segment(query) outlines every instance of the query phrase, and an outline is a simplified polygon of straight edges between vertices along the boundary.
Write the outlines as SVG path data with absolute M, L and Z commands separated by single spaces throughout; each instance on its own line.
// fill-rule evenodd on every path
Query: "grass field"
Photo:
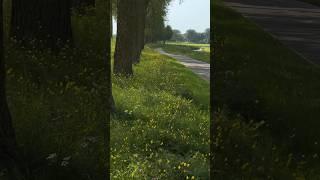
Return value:
M 320 135 L 318 130 L 320 113 L 320 97 L 319 93 L 320 85 L 317 80 L 320 76 L 320 69 L 314 67 L 267 34 L 263 30 L 244 18 L 239 14 L 223 6 L 221 2 L 216 2 L 213 7 L 216 41 L 215 50 L 216 54 L 214 83 L 213 87 L 215 106 L 218 118 L 216 120 L 222 132 L 226 133 L 224 137 L 216 137 L 225 140 L 226 144 L 222 143 L 224 150 L 217 146 L 216 155 L 222 159 L 218 163 L 217 174 L 226 178 L 229 174 L 223 174 L 224 170 L 242 167 L 246 170 L 232 172 L 241 177 L 270 177 L 282 179 L 319 179 L 319 172 L 318 153 L 320 148 L 318 144 Z M 232 164 L 238 160 L 248 163 Z M 259 157 L 264 157 L 262 162 L 258 162 Z M 228 157 L 228 164 L 222 161 Z M 238 127 L 234 131 L 232 127 Z M 237 147 L 231 145 L 237 143 Z M 259 125 L 251 124 L 255 122 Z M 250 127 L 255 130 L 250 131 Z M 255 139 L 257 135 L 259 140 Z
M 185 42 L 168 42 L 165 44 L 155 44 L 152 46 L 156 47 L 161 48 L 165 51 L 169 53 L 176 54 L 184 55 L 195 59 L 209 63 L 210 63 L 210 45 L 208 44 L 197 44 Z M 195 51 L 198 50 L 201 49 L 201 51 Z
M 112 116 L 111 129 L 111 154 L 112 152 L 111 177 L 116 179 L 208 179 L 209 164 L 208 160 L 209 146 L 209 84 L 192 73 L 192 72 L 168 57 L 160 55 L 150 48 L 146 48 L 143 53 L 141 62 L 134 67 L 134 76 L 129 79 L 118 77 L 113 77 L 113 94 L 115 99 L 117 110 Z

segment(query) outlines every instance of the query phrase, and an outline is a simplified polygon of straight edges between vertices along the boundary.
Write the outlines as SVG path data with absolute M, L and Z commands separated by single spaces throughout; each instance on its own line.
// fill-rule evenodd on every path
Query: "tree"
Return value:
M 190 30 L 187 30 L 185 35 L 186 39 L 190 42 L 198 42 L 199 37 L 198 33 L 194 30 L 192 29 L 188 29 Z
M 205 41 L 206 43 L 210 43 L 210 28 L 207 28 L 204 33 L 205 35 Z
M 86 14 L 86 8 L 91 7 L 95 7 L 95 0 L 72 0 L 72 6 L 76 11 L 77 9 L 77 13 L 82 15 L 85 14 Z
M 136 16 L 137 1 L 127 0 L 117 0 L 117 31 L 116 46 L 114 58 L 114 73 L 119 75 L 132 76 L 133 72 L 132 66 L 134 53 L 135 46 L 134 48 L 135 43 L 134 42 L 136 39 L 132 37 L 132 33 L 136 33 L 135 23 L 135 19 L 129 19 L 131 18 L 135 18 Z
M 173 41 L 180 42 L 184 41 L 184 37 L 183 36 L 179 30 L 173 30 L 173 33 L 171 39 Z
M 136 33 L 135 38 L 136 36 L 135 45 L 136 49 L 135 50 L 133 61 L 133 63 L 138 63 L 140 60 L 141 53 L 144 48 L 145 42 L 145 31 L 146 21 L 147 9 L 150 2 L 150 0 L 138 0 L 137 3 L 136 26 L 137 25 Z
M 12 121 L 7 102 L 5 86 L 5 76 L 6 72 L 5 70 L 3 40 L 3 2 L 4 1 L 0 0 L 0 171 L 7 169 L 8 174 L 4 175 L 11 179 L 23 179 L 20 169 L 19 160 L 17 150 L 17 146 L 14 129 L 12 123 Z M 0 177 L 3 178 L 3 176 Z
M 173 29 L 172 31 L 171 25 L 170 27 L 169 25 L 165 27 L 163 37 L 164 45 L 166 42 L 167 41 L 171 39 L 173 34 Z
M 146 27 L 145 34 L 146 42 L 154 42 L 163 40 L 163 36 L 164 32 L 165 24 L 164 25 L 165 18 L 167 11 L 167 7 L 169 4 L 170 0 L 151 0 L 150 4 L 148 8 L 147 14 Z
M 116 46 L 114 60 L 114 74 L 122 74 L 126 76 L 131 76 L 133 73 L 132 67 L 133 63 L 139 62 L 142 50 L 145 44 L 146 40 L 145 36 L 146 30 L 146 23 L 150 21 L 148 14 L 151 12 L 161 16 L 151 16 L 154 17 L 160 17 L 160 21 L 156 21 L 164 23 L 164 16 L 161 14 L 165 14 L 166 10 L 165 10 L 170 0 L 134 0 L 136 1 L 128 0 L 117 0 L 117 5 L 116 9 L 117 13 L 116 17 L 117 19 L 117 33 Z M 152 11 L 150 11 L 150 7 L 152 7 Z M 160 6 L 155 6 L 155 4 L 158 5 L 160 4 Z M 151 21 L 155 21 L 152 18 Z M 161 27 L 160 30 L 164 30 Z M 164 24 L 162 24 L 164 28 Z M 154 30 L 154 28 L 151 29 Z
M 71 13 L 71 0 L 12 0 L 12 9 L 11 32 L 11 37 L 12 37 L 24 45 L 30 45 L 29 42 L 33 42 L 35 46 L 47 48 L 57 49 L 63 46 L 67 43 L 72 43 Z
M 95 6 L 95 0 L 73 0 L 72 3 L 73 7 L 82 7 Z

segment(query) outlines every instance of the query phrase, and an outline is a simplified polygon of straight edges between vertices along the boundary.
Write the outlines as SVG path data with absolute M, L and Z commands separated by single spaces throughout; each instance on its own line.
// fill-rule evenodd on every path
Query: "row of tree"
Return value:
M 166 39 L 169 35 L 170 37 L 171 27 L 165 27 L 164 23 L 165 21 L 165 16 L 167 12 L 167 8 L 171 0 L 113 0 L 113 14 L 117 21 L 117 28 L 116 47 L 114 57 L 114 74 L 119 75 L 129 76 L 133 75 L 133 64 L 139 63 L 142 50 L 143 50 L 146 42 L 152 42 Z
M 190 29 L 185 32 L 187 33 L 182 34 L 181 31 L 177 30 L 173 30 L 173 34 L 170 40 L 178 42 L 184 42 L 201 43 L 210 43 L 210 28 L 209 28 L 205 30 L 206 31 L 201 33 L 194 31 L 196 30 Z

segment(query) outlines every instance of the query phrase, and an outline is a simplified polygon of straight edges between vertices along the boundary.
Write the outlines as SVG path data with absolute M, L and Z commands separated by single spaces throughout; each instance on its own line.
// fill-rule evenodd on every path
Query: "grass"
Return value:
M 105 42 L 101 41 L 106 35 L 106 29 L 100 27 L 106 23 L 99 14 L 104 15 L 103 11 L 94 8 L 89 15 L 83 16 L 73 15 L 72 22 L 75 39 L 75 48 L 66 47 L 57 54 L 45 49 L 41 51 L 36 48 L 24 48 L 18 46 L 7 37 L 5 54 L 7 66 L 7 91 L 9 104 L 17 137 L 17 141 L 24 157 L 24 161 L 34 179 L 38 180 L 75 179 L 104 179 L 106 164 L 104 157 L 104 141 L 103 136 L 105 119 L 107 115 L 105 109 L 107 101 L 106 91 L 108 84 L 105 77 L 108 70 L 105 66 L 105 55 L 103 50 Z M 97 1 L 98 5 L 102 5 L 102 1 Z M 10 21 L 6 18 L 5 23 Z
M 169 53 L 184 55 L 204 62 L 210 63 L 210 45 L 208 44 L 197 44 L 185 42 L 168 42 L 165 44 L 156 44 L 152 46 L 156 47 L 161 48 L 165 51 Z M 196 51 L 194 50 L 198 50 L 201 49 L 201 51 Z
M 111 128 L 111 177 L 114 179 L 183 179 L 187 178 L 204 179 L 208 179 L 209 163 L 208 159 L 209 147 L 209 84 L 178 63 L 174 60 L 159 54 L 148 47 L 143 52 L 141 62 L 134 67 L 134 76 L 131 78 L 113 77 L 113 93 L 117 109 L 112 117 Z
M 216 37 L 215 51 L 216 55 L 214 83 L 213 87 L 216 116 L 217 132 L 220 128 L 221 133 L 217 133 L 215 138 L 219 139 L 220 145 L 217 145 L 215 154 L 217 161 L 217 177 L 228 179 L 230 169 L 241 169 L 241 171 L 232 170 L 233 176 L 255 178 L 262 177 L 286 179 L 319 179 L 319 172 L 318 153 L 320 148 L 318 144 L 320 135 L 318 130 L 320 113 L 319 89 L 320 85 L 317 80 L 320 76 L 320 70 L 301 58 L 254 24 L 244 18 L 239 14 L 223 6 L 220 1 L 213 4 L 214 20 L 214 30 Z M 226 157 L 229 163 L 223 162 Z M 262 126 L 254 124 L 262 122 Z M 258 161 L 262 156 L 264 161 Z M 279 170 L 283 172 L 279 174 Z
M 318 6 L 320 6 L 320 1 L 318 0 L 301 0 L 301 1 L 312 4 Z

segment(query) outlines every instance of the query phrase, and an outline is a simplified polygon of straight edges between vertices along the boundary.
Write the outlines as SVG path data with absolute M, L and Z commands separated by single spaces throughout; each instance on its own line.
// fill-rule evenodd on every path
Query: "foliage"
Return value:
M 199 33 L 192 29 L 187 30 L 185 34 L 184 35 L 186 40 L 190 42 L 197 43 L 210 43 L 210 29 L 208 29 L 210 28 L 206 29 L 204 33 Z
M 173 34 L 173 30 L 172 30 L 171 26 L 167 25 L 164 30 L 163 37 L 163 41 L 167 41 L 171 39 Z
M 153 42 L 160 41 L 164 39 L 165 21 L 165 17 L 167 13 L 167 8 L 171 0 L 150 0 L 150 2 L 147 11 L 146 21 L 145 34 L 145 38 L 147 42 Z
M 185 41 L 185 38 L 184 37 L 179 30 L 174 29 L 173 32 L 171 39 L 171 41 L 181 42 Z

